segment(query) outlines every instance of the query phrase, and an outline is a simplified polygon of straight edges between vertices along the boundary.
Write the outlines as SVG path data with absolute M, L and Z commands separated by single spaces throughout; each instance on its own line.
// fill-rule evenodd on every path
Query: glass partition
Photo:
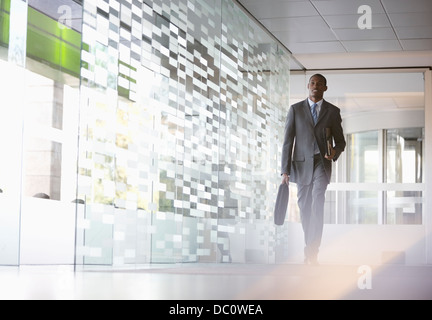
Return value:
M 17 75 L 12 80 L 5 77 L 0 77 L 0 86 L 2 89 L 2 102 L 0 105 L 0 144 L 3 154 L 8 154 L 9 156 L 0 157 L 0 257 L 0 265 L 19 265 L 19 238 L 20 232 L 19 227 L 20 223 L 21 165 L 22 151 L 21 147 L 23 138 L 22 133 L 22 104 L 18 103 L 20 95 L 19 84 L 20 77 L 17 76 L 23 74 L 21 69 L 0 60 L 0 69 L 1 74 L 13 74 Z M 14 112 L 10 112 L 13 105 Z
M 170 1 L 157 0 L 146 3 L 126 1 L 94 4 L 90 1 L 83 1 L 84 16 L 81 79 L 80 141 L 78 171 L 78 197 L 85 203 L 83 213 L 78 218 L 77 264 L 110 264 L 119 265 L 145 263 L 190 262 L 274 262 L 275 251 L 269 235 L 275 232 L 272 215 L 280 159 L 279 155 L 289 87 L 289 54 L 238 7 L 232 1 L 222 0 Z
M 386 153 L 387 159 L 386 168 L 387 166 L 386 178 L 388 183 L 422 183 L 423 179 L 423 152 L 424 128 L 406 128 L 404 129 L 394 129 L 386 131 Z
M 346 223 L 372 224 L 422 224 L 423 210 L 423 198 L 424 186 L 423 181 L 424 151 L 424 128 L 402 128 L 348 134 L 347 155 L 348 182 L 358 184 L 344 186 L 355 190 L 346 191 Z
M 379 138 L 378 131 L 365 132 L 349 135 L 347 140 L 348 170 L 348 181 L 352 183 L 378 183 L 380 178 L 381 163 L 379 155 Z M 357 191 L 351 191 L 346 193 L 347 209 L 347 216 L 346 218 L 348 223 L 359 223 L 374 224 L 378 221 L 380 193 L 375 190 L 361 190 Z
M 423 200 L 423 192 L 420 190 L 410 190 L 408 186 L 416 186 L 423 182 L 424 144 L 424 128 L 407 128 L 403 129 L 386 130 L 386 155 L 387 159 L 386 164 L 387 168 L 386 175 L 387 183 L 404 184 L 408 187 L 403 189 L 386 192 L 386 223 L 391 224 L 422 224 Z
M 373 131 L 371 132 L 363 132 L 349 135 L 347 143 L 348 167 L 348 181 L 354 183 L 375 183 L 380 181 L 380 167 L 381 166 L 379 154 L 379 148 L 378 131 Z
M 1 25 L 0 32 L 0 59 L 7 61 L 8 59 L 9 44 L 10 30 L 10 0 L 0 0 L 0 27 Z
M 276 196 L 282 134 L 288 105 L 290 54 L 231 0 L 75 1 L 0 0 L 0 62 L 2 95 L 0 147 L 9 155 L 0 159 L 0 264 L 134 265 L 152 262 L 271 262 L 275 260 L 275 244 L 270 240 L 276 231 L 273 223 L 272 210 Z M 13 80 L 4 75 L 14 74 Z
M 83 10 L 77 10 L 77 3 L 71 0 L 60 1 L 57 7 L 40 1 L 20 1 L 0 0 L 0 7 L 0 61 L 2 97 L 1 112 L 2 118 L 0 145 L 6 156 L 2 157 L 0 175 L 1 186 L 0 213 L 1 227 L 0 248 L 0 264 L 12 265 L 27 264 L 70 264 L 74 263 L 76 181 L 79 98 L 79 84 L 81 36 L 79 31 L 57 21 L 48 11 L 53 12 L 62 6 L 75 8 L 74 13 L 69 18 L 78 24 Z

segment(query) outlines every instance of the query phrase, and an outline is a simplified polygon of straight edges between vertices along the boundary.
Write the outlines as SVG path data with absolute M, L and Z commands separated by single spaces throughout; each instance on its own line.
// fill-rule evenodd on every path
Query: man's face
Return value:
M 327 91 L 327 87 L 324 82 L 322 78 L 317 76 L 313 76 L 310 80 L 308 84 L 309 93 L 309 97 L 311 98 L 318 99 L 315 101 L 318 101 L 322 99 L 325 91 Z

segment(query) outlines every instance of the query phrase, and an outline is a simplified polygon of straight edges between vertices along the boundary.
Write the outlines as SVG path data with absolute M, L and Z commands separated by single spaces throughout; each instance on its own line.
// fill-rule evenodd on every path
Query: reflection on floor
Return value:
M 176 264 L 172 265 L 151 265 L 118 269 L 110 267 L 87 267 L 75 270 L 70 266 L 38 266 L 0 267 L 0 299 L 98 299 L 189 300 L 255 300 L 320 299 L 432 299 L 432 266 L 412 266 L 388 265 L 375 267 L 371 266 L 341 266 L 331 265 L 309 266 L 297 264 L 262 265 L 236 264 Z

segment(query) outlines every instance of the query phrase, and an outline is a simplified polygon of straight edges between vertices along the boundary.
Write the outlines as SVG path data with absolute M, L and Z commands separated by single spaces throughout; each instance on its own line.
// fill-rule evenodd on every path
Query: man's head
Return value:
M 309 97 L 312 101 L 317 102 L 323 99 L 324 93 L 327 89 L 327 81 L 325 77 L 323 75 L 319 74 L 315 74 L 310 77 L 308 85 L 309 95 Z

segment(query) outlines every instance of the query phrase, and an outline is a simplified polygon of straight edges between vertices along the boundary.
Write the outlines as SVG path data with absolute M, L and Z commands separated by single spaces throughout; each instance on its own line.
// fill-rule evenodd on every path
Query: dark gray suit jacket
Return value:
M 324 166 L 329 182 L 331 177 L 332 169 L 332 162 L 324 158 L 326 150 L 325 133 L 325 128 L 330 128 L 333 136 L 334 143 L 333 147 L 336 151 L 336 155 L 332 161 L 336 161 L 345 148 L 346 144 L 342 127 L 342 121 L 339 108 L 324 100 L 322 104 L 317 125 L 314 124 L 308 101 L 308 99 L 291 106 L 288 112 L 285 127 L 284 141 L 282 151 L 282 157 L 281 174 L 286 173 L 291 176 L 289 181 L 304 185 L 309 185 L 312 181 L 314 166 L 314 143 L 316 139 L 323 160 Z

